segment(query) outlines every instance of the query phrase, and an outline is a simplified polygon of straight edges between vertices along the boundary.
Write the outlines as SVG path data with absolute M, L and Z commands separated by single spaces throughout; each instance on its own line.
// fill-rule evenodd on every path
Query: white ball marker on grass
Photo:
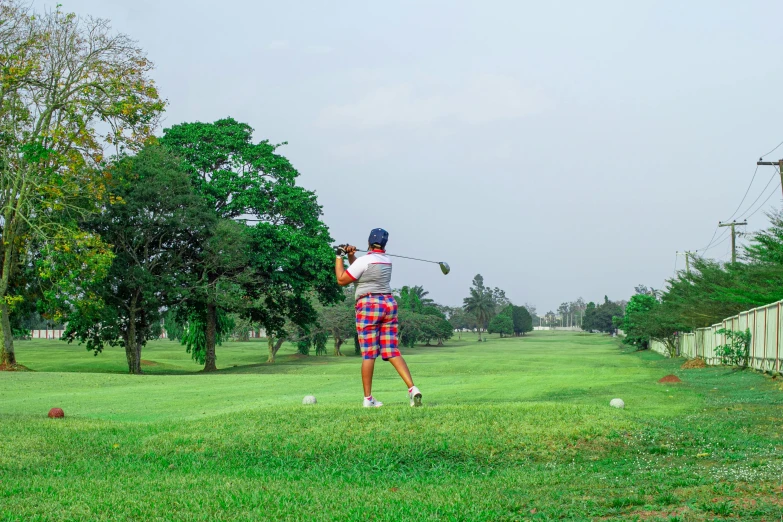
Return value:
M 317 403 L 316 397 L 312 395 L 308 395 L 303 398 L 302 403 L 304 405 L 313 405 Z
M 619 398 L 615 398 L 610 401 L 610 406 L 613 407 L 617 408 L 622 409 L 626 406 L 623 400 Z

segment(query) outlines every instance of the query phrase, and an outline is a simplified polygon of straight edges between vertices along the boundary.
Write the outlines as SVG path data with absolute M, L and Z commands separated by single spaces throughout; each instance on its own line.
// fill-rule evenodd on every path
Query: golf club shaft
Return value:
M 436 264 L 440 264 L 440 262 L 427 260 L 416 258 L 401 255 L 389 254 L 385 254 L 388 255 L 392 257 L 404 258 L 405 259 L 413 260 L 430 263 Z M 369 251 L 365 250 L 357 249 L 358 252 L 367 252 Z

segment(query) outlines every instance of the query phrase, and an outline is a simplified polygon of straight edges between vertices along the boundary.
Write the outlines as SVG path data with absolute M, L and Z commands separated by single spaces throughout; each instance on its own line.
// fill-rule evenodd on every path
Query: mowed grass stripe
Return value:
M 377 410 L 361 409 L 357 357 L 295 358 L 291 346 L 279 365 L 258 365 L 265 343 L 230 343 L 219 354 L 222 371 L 214 375 L 193 374 L 194 365 L 174 342 L 156 342 L 145 352 L 145 360 L 167 360 L 169 375 L 132 376 L 108 373 L 0 373 L 0 437 L 9 443 L 0 444 L 0 520 L 510 520 L 591 519 L 710 520 L 723 515 L 750 521 L 781 516 L 781 392 L 775 381 L 758 374 L 717 368 L 685 371 L 655 354 L 624 352 L 612 338 L 539 332 L 525 339 L 465 340 L 441 347 L 411 349 L 405 353 L 425 397 L 426 408 L 408 408 L 404 388 L 387 364 L 379 366 L 375 393 L 389 405 Z M 83 366 L 69 362 L 76 372 L 89 371 L 96 358 L 63 344 L 20 343 L 21 362 L 34 369 L 52 366 L 57 358 L 87 360 Z M 49 406 L 64 407 L 67 417 L 57 421 L 44 418 Z M 661 386 L 656 380 L 670 372 L 681 376 L 683 384 Z M 608 401 L 617 395 L 627 401 L 627 410 L 608 408 Z M 319 398 L 318 406 L 301 406 L 301 397 L 310 392 Z M 113 371 L 110 350 L 101 371 Z

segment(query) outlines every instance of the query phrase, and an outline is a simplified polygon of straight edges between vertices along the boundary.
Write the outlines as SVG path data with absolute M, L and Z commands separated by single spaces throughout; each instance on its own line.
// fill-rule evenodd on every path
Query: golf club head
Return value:
M 440 262 L 438 263 L 443 274 L 445 275 L 449 274 L 450 270 L 448 263 L 444 262 Z

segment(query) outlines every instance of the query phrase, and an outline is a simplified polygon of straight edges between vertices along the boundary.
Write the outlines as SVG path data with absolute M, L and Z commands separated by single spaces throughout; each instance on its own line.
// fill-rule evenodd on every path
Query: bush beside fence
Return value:
M 701 358 L 709 365 L 721 365 L 721 360 L 716 351 L 717 347 L 727 343 L 726 335 L 716 333 L 723 328 L 735 331 L 750 330 L 752 336 L 750 345 L 748 367 L 767 372 L 781 372 L 781 344 L 783 344 L 783 328 L 781 328 L 783 309 L 783 300 L 768 305 L 750 310 L 728 318 L 719 323 L 706 328 L 701 328 L 692 333 L 680 334 L 678 340 L 678 353 L 687 358 Z M 662 342 L 654 341 L 649 344 L 652 350 L 662 354 L 669 355 Z

